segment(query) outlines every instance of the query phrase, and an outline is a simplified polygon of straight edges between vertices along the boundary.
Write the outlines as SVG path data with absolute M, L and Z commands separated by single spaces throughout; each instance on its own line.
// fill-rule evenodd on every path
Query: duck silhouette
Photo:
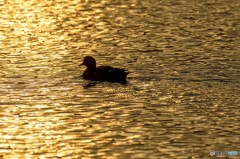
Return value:
M 117 82 L 123 84 L 127 83 L 126 78 L 129 73 L 125 69 L 110 67 L 112 66 L 102 66 L 96 67 L 96 60 L 91 56 L 85 56 L 82 63 L 78 66 L 82 66 L 83 65 L 87 67 L 82 76 L 83 78 L 83 79 L 95 81 L 100 81 Z

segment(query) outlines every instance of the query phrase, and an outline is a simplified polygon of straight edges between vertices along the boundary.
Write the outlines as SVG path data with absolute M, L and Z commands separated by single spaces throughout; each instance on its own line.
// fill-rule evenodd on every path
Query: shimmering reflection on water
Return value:
M 109 1 L 41 1 L 31 0 L 29 1 L 8 1 L 0 2 L 1 9 L 0 28 L 0 118 L 0 157 L 11 158 L 141 158 L 209 158 L 209 151 L 238 150 L 239 138 L 239 109 L 240 103 L 239 96 L 240 92 L 239 77 L 240 73 L 239 40 L 239 11 L 240 3 L 232 0 L 186 1 L 150 1 Z M 127 68 L 131 73 L 128 78 L 129 84 L 125 85 L 110 83 L 97 83 L 91 87 L 85 87 L 89 82 L 81 79 L 80 75 L 84 68 L 76 68 L 80 61 L 86 55 L 94 55 L 100 64 L 107 64 Z

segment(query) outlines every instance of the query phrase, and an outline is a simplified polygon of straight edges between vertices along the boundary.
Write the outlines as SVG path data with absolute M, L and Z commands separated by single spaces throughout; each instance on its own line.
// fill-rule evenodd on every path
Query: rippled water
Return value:
M 240 71 L 240 15 L 240 3 L 235 0 L 183 0 L 179 1 L 153 0 L 106 1 L 75 0 L 71 1 L 63 0 L 53 1 L 23 0 L 13 1 L 0 1 L 0 111 L 0 157 L 11 158 L 209 158 L 212 150 L 218 151 L 239 150 L 239 141 Z M 85 55 L 93 55 L 99 64 L 106 64 L 118 67 L 127 68 L 130 72 L 127 85 L 103 82 L 87 87 L 89 82 L 82 79 L 80 75 L 85 68 L 76 67 Z

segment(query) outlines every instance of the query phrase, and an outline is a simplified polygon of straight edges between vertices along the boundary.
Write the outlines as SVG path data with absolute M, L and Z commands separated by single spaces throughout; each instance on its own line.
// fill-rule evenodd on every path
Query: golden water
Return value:
M 65 0 L 52 1 L 42 0 L 6 0 L 0 2 L 0 154 L 0 158 L 135 158 L 210 158 L 209 152 L 213 150 L 218 151 L 239 150 L 240 119 L 239 115 L 240 99 L 240 53 L 240 3 L 235 0 L 210 0 L 206 1 L 184 0 L 176 1 L 154 0 L 105 1 L 75 0 L 71 1 Z M 85 55 L 93 55 L 99 64 L 105 64 L 126 68 L 131 72 L 129 76 L 127 85 L 103 82 L 86 88 L 89 82 L 79 77 L 84 69 L 76 67 Z

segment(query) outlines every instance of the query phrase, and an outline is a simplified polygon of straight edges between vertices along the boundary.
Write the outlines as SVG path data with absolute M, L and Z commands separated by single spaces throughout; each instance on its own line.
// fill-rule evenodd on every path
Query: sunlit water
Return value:
M 0 124 L 0 157 L 11 158 L 181 158 L 210 158 L 210 151 L 225 151 L 232 150 L 239 151 L 240 91 L 240 2 L 235 0 L 183 0 L 179 1 L 171 0 L 145 0 L 113 1 L 109 0 L 101 1 L 67 0 L 51 1 L 25 0 L 12 1 L 0 1 Z M 85 68 L 76 67 L 85 55 L 93 55 L 100 66 L 105 64 L 129 69 L 128 85 L 103 82 L 93 84 L 88 88 L 89 82 L 82 79 L 80 75 Z

